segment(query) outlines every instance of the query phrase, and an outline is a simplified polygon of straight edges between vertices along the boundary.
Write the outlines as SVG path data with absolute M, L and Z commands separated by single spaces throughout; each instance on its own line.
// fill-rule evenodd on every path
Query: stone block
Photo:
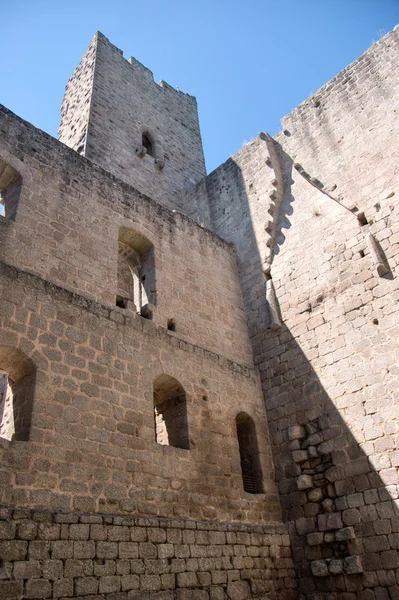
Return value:
M 307 541 L 308 545 L 313 546 L 319 545 L 322 544 L 324 540 L 324 536 L 323 532 L 315 532 L 307 535 Z
M 141 575 L 140 578 L 140 589 L 142 590 L 155 591 L 160 590 L 162 585 L 161 582 L 160 576 L 156 574 L 152 574 L 154 575 Z
M 36 538 L 38 528 L 38 524 L 34 522 L 30 521 L 24 521 L 17 524 L 17 538 L 23 540 L 32 540 Z
M 226 589 L 227 597 L 231 600 L 247 600 L 250 596 L 250 587 L 246 581 L 235 581 L 228 584 Z
M 98 590 L 99 583 L 97 577 L 86 577 L 82 578 L 75 578 L 75 594 L 78 596 L 82 596 L 92 594 L 97 594 Z
M 104 542 L 100 541 L 96 543 L 96 554 L 97 558 L 108 559 L 113 559 L 117 558 L 118 554 L 118 542 Z
M 315 560 L 311 562 L 311 566 L 312 574 L 316 577 L 324 577 L 329 575 L 329 570 L 327 564 L 325 560 Z
M 318 516 L 318 529 L 321 531 L 326 531 L 336 529 L 341 529 L 343 525 L 341 515 L 340 513 L 331 513 L 329 514 L 322 514 Z
M 354 508 L 352 509 L 344 510 L 342 514 L 342 519 L 344 524 L 348 526 L 354 525 L 360 523 L 361 521 L 360 513 L 358 509 Z
M 192 572 L 188 572 L 184 573 L 178 573 L 177 576 L 177 586 L 181 588 L 195 588 L 198 584 L 197 576 L 196 573 Z
M 73 597 L 74 591 L 74 580 L 70 578 L 71 579 L 60 579 L 53 582 L 53 598 Z
M 303 518 L 297 519 L 295 523 L 297 531 L 299 535 L 302 535 L 314 532 L 315 530 L 315 519 L 310 517 L 311 518 Z
M 361 558 L 360 556 L 349 556 L 344 559 L 344 569 L 347 574 L 355 574 L 362 573 L 363 569 L 362 565 Z
M 94 541 L 89 540 L 87 541 L 73 541 L 73 558 L 78 559 L 91 559 L 95 557 L 96 553 L 96 546 Z
M 26 586 L 26 599 L 32 599 L 43 600 L 51 597 L 52 593 L 52 587 L 50 582 L 45 580 L 39 579 L 33 579 L 27 581 Z
M 297 479 L 297 485 L 299 490 L 305 490 L 313 487 L 313 480 L 311 476 L 309 475 L 300 475 Z
M 126 542 L 130 540 L 130 532 L 129 527 L 123 526 L 109 526 L 107 534 L 107 540 L 111 542 L 114 541 L 122 541 Z
M 157 550 L 157 546 L 154 544 L 150 542 L 146 543 L 147 542 L 143 542 L 139 544 L 139 554 L 140 558 L 157 558 L 158 553 Z
M 69 538 L 72 540 L 80 540 L 84 541 L 89 539 L 90 530 L 90 526 L 87 524 L 71 524 L 69 527 Z
M 42 575 L 43 579 L 56 580 L 62 578 L 63 574 L 63 568 L 64 566 L 62 560 L 44 560 L 42 563 Z
M 176 589 L 176 600 L 209 600 L 209 595 L 207 591 L 203 590 L 198 590 Z
M 38 560 L 31 560 L 29 561 L 18 561 L 14 562 L 13 575 L 14 579 L 29 579 L 40 578 L 42 574 L 42 570 L 40 564 Z
M 73 557 L 73 542 L 66 540 L 61 540 L 59 541 L 55 541 L 51 543 L 51 557 L 54 559 L 69 559 Z
M 212 578 L 211 573 L 205 572 L 197 572 L 198 584 L 199 586 L 204 587 L 208 587 L 210 586 L 212 582 Z
M 17 525 L 15 523 L 11 523 L 4 521 L 0 521 L 0 540 L 13 540 L 16 536 L 16 529 Z
M 212 600 L 225 600 L 228 598 L 225 592 L 223 587 L 219 586 L 211 586 L 209 594 L 210 594 L 209 599 Z
M 310 502 L 320 502 L 323 498 L 323 493 L 321 489 L 319 488 L 314 488 L 307 492 L 307 496 Z
M 121 590 L 123 591 L 138 590 L 140 587 L 140 579 L 138 575 L 130 574 L 128 574 L 121 577 Z
M 109 594 L 119 592 L 121 584 L 121 576 L 103 576 L 105 577 L 100 577 L 99 582 L 99 594 Z M 146 587 L 142 589 L 147 589 Z
M 3 600 L 21 600 L 24 596 L 24 587 L 23 582 L 11 581 L 0 581 L 0 598 Z
M 0 561 L 23 561 L 26 556 L 28 545 L 26 541 L 19 541 L 12 540 L 8 541 L 4 541 L 0 542 Z
M 134 542 L 119 542 L 119 558 L 124 559 L 135 559 L 139 558 L 139 548 L 138 543 Z
M 174 556 L 174 548 L 173 544 L 159 544 L 158 547 L 158 556 L 160 559 L 167 558 L 173 558 Z
M 305 450 L 294 450 L 292 453 L 293 461 L 296 463 L 301 463 L 307 461 L 309 457 L 308 454 L 309 453 Z
M 329 562 L 328 566 L 329 572 L 333 575 L 338 575 L 342 574 L 344 569 L 343 566 L 343 561 L 339 559 L 333 559 Z
M 306 437 L 306 433 L 305 428 L 301 425 L 295 425 L 288 428 L 288 436 L 289 440 L 298 440 L 302 439 Z
M 353 527 L 345 527 L 335 532 L 335 539 L 338 541 L 342 541 L 355 539 L 355 532 Z
M 30 561 L 32 559 L 45 560 L 50 558 L 51 543 L 54 543 L 46 540 L 34 540 L 29 542 L 28 553 Z

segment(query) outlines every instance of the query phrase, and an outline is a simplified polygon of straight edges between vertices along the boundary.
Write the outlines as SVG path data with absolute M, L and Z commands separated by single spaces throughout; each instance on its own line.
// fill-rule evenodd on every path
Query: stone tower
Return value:
M 134 58 L 124 59 L 122 52 L 98 32 L 94 37 L 81 62 L 69 80 L 61 107 L 62 118 L 59 130 L 59 140 L 122 180 L 135 186 L 138 190 L 164 205 L 174 209 L 182 209 L 182 192 L 189 190 L 206 175 L 202 143 L 199 126 L 196 98 L 173 88 L 165 82 L 155 83 L 152 72 Z

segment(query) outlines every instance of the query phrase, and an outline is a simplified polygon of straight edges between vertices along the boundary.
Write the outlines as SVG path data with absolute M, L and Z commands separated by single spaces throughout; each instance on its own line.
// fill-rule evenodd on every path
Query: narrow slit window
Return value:
M 243 487 L 245 492 L 253 494 L 262 493 L 263 489 L 262 473 L 260 463 L 258 446 L 254 421 L 250 416 L 245 413 L 239 413 L 236 418 L 236 426 L 239 449 Z
M 146 154 L 152 157 L 154 157 L 154 151 L 153 144 L 148 134 L 144 133 L 143 132 L 142 139 L 142 145 L 146 150 Z

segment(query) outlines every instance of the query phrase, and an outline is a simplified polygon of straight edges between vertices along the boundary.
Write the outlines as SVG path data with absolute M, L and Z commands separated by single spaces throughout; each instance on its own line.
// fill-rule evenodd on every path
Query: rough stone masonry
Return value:
M 99 32 L 66 86 L 59 142 L 0 107 L 0 190 L 3 213 L 0 217 L 0 600 L 79 598 L 87 600 L 394 600 L 399 598 L 398 267 L 399 258 L 398 190 L 399 30 L 392 31 L 283 120 L 283 131 L 273 138 L 264 132 L 206 177 L 195 99 L 162 82 L 156 85 L 150 71 L 133 58 L 128 60 Z

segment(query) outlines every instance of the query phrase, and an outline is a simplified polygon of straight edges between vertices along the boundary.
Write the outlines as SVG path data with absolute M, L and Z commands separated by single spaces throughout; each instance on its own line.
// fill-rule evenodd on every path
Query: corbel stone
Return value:
M 278 329 L 282 327 L 282 323 L 280 317 L 279 308 L 277 299 L 272 279 L 270 278 L 266 280 L 266 299 L 268 303 L 270 312 L 270 318 L 269 329 Z
M 147 149 L 143 146 L 138 146 L 140 147 L 136 148 L 136 154 L 139 158 L 143 158 L 147 152 Z
M 377 270 L 378 275 L 381 277 L 389 273 L 390 271 L 389 265 L 388 265 L 382 250 L 373 235 L 370 232 L 366 234 L 366 241 L 372 258 Z

